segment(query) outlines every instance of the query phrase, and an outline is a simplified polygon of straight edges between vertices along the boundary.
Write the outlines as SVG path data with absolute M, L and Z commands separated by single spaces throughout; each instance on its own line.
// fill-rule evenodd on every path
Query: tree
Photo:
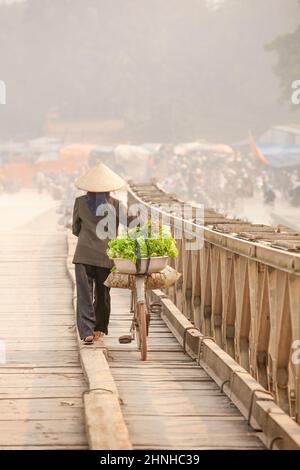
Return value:
M 299 107 L 294 106 L 291 99 L 292 93 L 292 83 L 296 80 L 300 80 L 300 25 L 291 33 L 280 35 L 273 41 L 266 46 L 267 50 L 276 52 L 278 56 L 277 64 L 274 68 L 275 73 L 280 77 L 280 83 L 282 92 L 281 95 L 281 101 L 285 101 L 291 104 L 291 106 L 295 111 L 299 111 Z M 298 14 L 300 14 L 300 4 L 299 6 L 299 10 Z

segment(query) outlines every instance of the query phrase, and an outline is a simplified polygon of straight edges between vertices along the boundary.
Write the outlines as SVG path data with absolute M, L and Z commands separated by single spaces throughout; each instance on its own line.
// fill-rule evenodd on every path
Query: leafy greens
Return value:
M 173 237 L 168 227 L 148 221 L 143 227 L 135 227 L 131 229 L 125 234 L 120 235 L 116 238 L 109 241 L 107 253 L 110 258 L 123 258 L 131 260 L 135 263 L 137 258 L 135 247 L 136 243 L 138 243 L 141 258 L 149 256 L 148 255 L 147 243 L 149 248 L 149 253 L 151 257 L 155 257 L 168 256 L 174 258 L 179 254 L 176 246 L 176 242 Z

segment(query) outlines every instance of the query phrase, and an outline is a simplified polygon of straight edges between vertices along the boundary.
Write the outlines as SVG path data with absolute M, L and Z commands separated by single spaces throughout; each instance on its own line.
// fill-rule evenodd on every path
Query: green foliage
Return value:
M 274 68 L 274 71 L 279 78 L 282 91 L 281 97 L 283 101 L 291 102 L 291 97 L 292 91 L 291 86 L 293 81 L 300 78 L 300 26 L 294 31 L 294 32 L 278 36 L 277 38 L 266 46 L 266 50 L 277 52 L 277 62 Z M 294 106 L 290 106 L 295 110 L 298 109 Z
M 169 256 L 174 258 L 179 254 L 176 246 L 176 242 L 173 238 L 170 231 L 167 227 L 160 225 L 155 225 L 148 222 L 142 227 L 137 227 L 130 229 L 126 235 L 121 235 L 109 242 L 107 253 L 110 258 L 124 258 L 135 262 L 137 258 L 135 248 L 137 242 L 138 244 L 141 257 L 148 257 L 148 249 L 151 257 Z
M 107 253 L 110 258 L 124 258 L 132 260 L 130 261 L 135 261 L 136 258 L 134 249 L 135 247 L 135 241 L 131 238 L 128 236 L 126 237 L 122 236 L 118 236 L 117 238 L 109 241 Z

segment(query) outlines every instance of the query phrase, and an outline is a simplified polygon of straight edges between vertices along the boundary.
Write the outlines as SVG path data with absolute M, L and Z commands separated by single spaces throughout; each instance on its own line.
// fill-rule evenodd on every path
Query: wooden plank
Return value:
M 2 399 L 0 402 L 0 421 L 13 420 L 22 420 L 26 419 L 33 420 L 46 420 L 69 419 L 78 421 L 82 421 L 83 413 L 83 402 L 81 398 L 74 397 L 72 398 L 59 398 L 55 397 L 53 398 L 37 398 L 29 400 L 27 399 Z
M 112 367 L 114 376 L 119 380 L 126 379 L 130 376 L 130 381 L 140 380 L 140 374 L 149 380 L 174 380 L 178 381 L 179 380 L 185 381 L 194 380 L 192 381 L 201 380 L 207 380 L 208 378 L 206 372 L 199 368 L 195 367 L 189 368 L 184 366 L 180 368 L 176 367 L 168 368 L 161 368 L 157 367 L 153 368 L 134 366 L 124 368 Z
M 25 367 L 17 365 L 15 366 L 1 366 L 1 374 L 20 374 L 18 375 L 24 374 L 33 373 L 38 373 L 43 374 L 41 373 L 53 374 L 62 373 L 62 374 L 66 373 L 67 374 L 72 373 L 73 375 L 77 374 L 78 375 L 83 376 L 81 367 L 78 363 L 78 366 L 69 366 L 61 365 L 63 366 L 45 367 L 42 366 L 38 367 Z
M 41 321 L 41 324 L 36 326 L 32 325 L 24 327 L 15 327 L 15 328 L 11 325 L 6 327 L 6 329 L 4 325 L 0 327 L 0 336 L 4 341 L 6 337 L 7 338 L 11 338 L 13 334 L 16 337 L 20 336 L 21 338 L 26 330 L 26 336 L 30 338 L 57 338 L 57 342 L 62 338 L 74 338 L 75 325 L 67 326 L 49 326 L 45 329 Z
M 123 450 L 132 448 L 127 428 L 123 418 L 120 406 L 117 389 L 104 354 L 101 349 L 92 348 L 88 346 L 80 348 L 80 355 L 81 361 L 89 386 L 89 392 L 84 395 L 85 414 L 87 435 L 90 449 L 97 450 L 95 449 Z
M 223 416 L 240 416 L 239 410 L 232 405 L 227 397 L 216 395 L 202 394 L 200 400 L 198 392 L 191 394 L 179 392 L 170 394 L 170 391 L 163 393 L 158 389 L 153 395 L 144 391 L 142 395 L 134 394 L 131 398 L 128 394 L 123 401 L 123 410 L 126 416 L 139 414 L 139 416 L 173 416 L 198 417 L 214 416 L 218 417 Z
M 6 351 L 8 355 L 13 351 L 32 351 L 38 352 L 42 350 L 45 351 L 78 351 L 78 346 L 76 342 L 71 340 L 67 341 L 60 342 L 51 340 L 41 342 L 36 339 L 38 338 L 32 338 L 28 341 L 24 342 L 20 341 L 16 342 L 11 341 L 5 341 Z
M 41 311 L 38 306 L 23 305 L 23 309 L 20 305 L 16 307 L 8 305 L 3 309 L 0 303 L 0 316 L 1 318 L 3 313 L 5 321 L 5 316 L 9 315 L 10 319 L 12 319 L 12 313 L 16 320 L 16 321 L 20 321 L 19 317 L 21 317 L 32 314 L 34 316 L 40 315 L 41 319 L 41 322 L 43 322 L 44 317 L 48 317 L 52 315 L 58 315 L 65 316 L 67 309 L 58 307 L 56 308 L 48 305 Z
M 0 374 L 0 389 L 24 387 L 51 387 L 54 382 L 56 387 L 64 387 L 68 386 L 71 387 L 76 386 L 84 387 L 86 383 L 82 375 L 69 373 L 56 373 L 48 374 L 46 373 L 42 374 L 35 372 L 31 373 L 27 372 L 26 374 Z
M 0 450 L 15 450 L 19 451 L 26 450 L 88 450 L 88 446 L 86 445 L 61 445 L 57 444 L 49 445 L 49 444 L 45 446 L 43 445 L 37 446 L 39 445 L 30 445 L 24 444 L 26 445 L 18 446 L 11 445 L 5 446 L 1 446 L 0 444 Z
M 58 387 L 54 384 L 46 389 L 42 387 L 38 387 L 34 388 L 30 386 L 25 388 L 20 387 L 16 388 L 15 387 L 7 388 L 0 389 L 0 399 L 10 399 L 23 398 L 29 400 L 33 398 L 68 398 L 81 397 L 86 390 L 86 385 L 82 386 L 70 387 L 69 386 L 63 387 Z M 1 441 L 1 433 L 0 435 L 0 443 Z
M 22 320 L 25 324 L 29 321 L 32 326 L 38 326 L 42 325 L 44 328 L 50 326 L 65 326 L 69 327 L 74 325 L 74 320 L 69 318 L 71 316 L 63 314 L 44 314 L 42 319 L 40 315 L 34 314 L 31 315 L 27 314 L 22 314 Z M 9 323 L 7 322 L 11 321 L 12 316 L 6 313 L 1 313 L 0 316 L 1 321 Z M 22 341 L 32 341 L 27 338 L 22 338 Z M 21 321 L 21 318 L 18 318 L 17 321 Z M 14 318 L 17 316 L 14 314 Z M 10 340 L 14 340 L 11 337 Z
M 86 438 L 82 421 L 66 420 L 62 419 L 60 420 L 56 420 L 24 421 L 26 420 L 12 421 L 0 421 L 0 426 L 1 446 L 15 446 L 17 442 L 20 445 L 24 446 L 32 444 L 37 445 L 51 446 L 58 444 L 61 446 L 86 445 Z
M 110 367 L 114 369 L 115 373 L 118 370 L 123 372 L 125 368 L 127 374 L 131 374 L 132 370 L 137 371 L 141 369 L 144 371 L 148 371 L 149 375 L 156 375 L 161 373 L 161 371 L 168 373 L 168 370 L 174 371 L 174 363 L 175 361 L 176 367 L 176 371 L 185 371 L 181 373 L 185 375 L 189 375 L 185 372 L 194 373 L 195 371 L 195 376 L 197 376 L 199 369 L 196 363 L 191 363 L 188 361 L 180 361 L 180 359 L 175 360 L 172 362 L 164 362 L 164 364 L 161 363 L 161 358 L 157 356 L 156 360 L 149 361 L 145 364 L 137 364 L 137 359 L 129 361 L 118 361 L 114 360 L 110 363 Z
M 184 364 L 191 361 L 188 355 L 182 355 L 182 349 L 177 351 L 168 352 L 164 351 L 151 351 L 151 357 L 147 360 L 147 364 L 155 364 L 158 360 L 162 364 L 167 363 L 165 364 L 182 363 Z M 110 362 L 110 366 L 112 366 L 116 363 L 119 364 L 128 363 L 132 363 L 136 364 L 137 360 L 139 360 L 139 353 L 137 350 L 131 351 L 126 350 L 126 354 L 124 354 L 124 348 L 119 350 L 110 348 L 109 353 L 109 357 L 112 362 Z
M 114 393 L 103 393 L 99 390 L 97 391 L 91 391 L 87 394 L 84 395 L 85 414 L 87 434 L 89 443 L 89 448 L 93 450 L 101 449 L 99 450 L 129 450 L 132 448 L 128 433 L 127 427 L 124 421 L 123 417 L 117 397 Z
M 66 241 L 65 233 L 54 236 L 49 233 L 41 235 L 34 232 L 28 235 L 14 233 L 7 237 L 0 235 L 1 249 L 0 278 L 0 337 L 6 353 L 6 363 L 0 367 L 0 449 L 87 449 L 84 419 L 84 408 L 82 396 L 87 387 L 80 365 L 72 307 L 72 288 L 65 269 Z M 18 289 L 16 296 L 16 285 Z
M 175 381 L 148 381 L 140 382 L 142 381 L 137 381 L 130 383 L 129 378 L 128 381 L 117 381 L 117 385 L 119 392 L 123 392 L 134 393 L 136 390 L 139 393 L 144 393 L 145 390 L 166 390 L 170 392 L 180 390 L 184 395 L 187 391 L 194 390 L 200 393 L 207 393 L 213 391 L 219 391 L 219 387 L 212 381 L 208 380 L 183 382 Z M 123 397 L 122 393 L 119 395 Z
M 203 447 L 211 449 L 223 449 L 229 447 L 238 449 L 245 449 L 249 448 L 262 449 L 262 444 L 258 438 L 254 433 L 250 432 L 246 422 L 242 418 L 231 419 L 211 417 L 201 417 L 201 421 L 196 417 L 174 417 L 170 416 L 165 420 L 162 428 L 161 420 L 156 416 L 147 417 L 136 415 L 126 416 L 126 421 L 130 430 L 133 435 L 133 442 L 134 446 L 148 446 L 148 448 L 155 448 L 165 442 L 168 449 L 170 445 L 175 446 L 179 449 L 186 448 L 190 446 L 200 449 Z M 162 439 L 162 431 L 165 440 Z M 156 431 L 160 428 L 160 432 Z

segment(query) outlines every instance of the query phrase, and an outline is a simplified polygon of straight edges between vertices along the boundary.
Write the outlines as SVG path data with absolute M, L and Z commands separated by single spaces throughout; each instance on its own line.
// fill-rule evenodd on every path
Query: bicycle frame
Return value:
M 135 275 L 135 285 L 131 293 L 131 300 L 130 311 L 133 315 L 130 331 L 132 336 L 133 341 L 135 338 L 135 332 L 138 325 L 138 320 L 137 316 L 138 312 L 138 307 L 137 309 L 138 304 L 144 304 L 147 314 L 149 313 L 149 300 L 147 292 L 145 288 L 145 279 L 147 275 L 143 274 Z

